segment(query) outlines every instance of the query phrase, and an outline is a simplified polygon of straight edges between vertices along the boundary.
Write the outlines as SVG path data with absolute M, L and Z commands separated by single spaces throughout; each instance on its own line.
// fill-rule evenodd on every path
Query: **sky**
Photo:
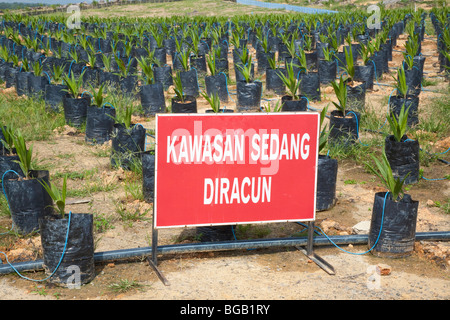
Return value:
M 89 3 L 93 1 L 91 0 L 0 0 L 0 3 L 12 3 L 16 2 L 23 3 L 37 3 L 54 4 L 63 4 L 76 3 L 83 2 L 85 1 Z

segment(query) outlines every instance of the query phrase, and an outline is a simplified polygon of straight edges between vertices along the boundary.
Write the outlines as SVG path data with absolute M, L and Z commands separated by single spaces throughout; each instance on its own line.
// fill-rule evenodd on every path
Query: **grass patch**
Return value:
M 56 179 L 62 178 L 66 175 L 68 179 L 75 180 L 83 180 L 87 179 L 92 176 L 98 172 L 98 168 L 94 168 L 94 169 L 82 171 L 83 172 L 56 172 L 52 174 L 53 178 Z
M 26 141 L 41 141 L 50 139 L 53 134 L 53 130 L 65 125 L 64 113 L 53 113 L 46 111 L 44 100 L 39 100 L 23 98 L 19 98 L 14 95 L 1 94 L 0 97 L 0 119 L 2 119 L 2 124 L 20 130 Z
M 95 193 L 102 192 L 109 192 L 114 190 L 118 187 L 117 186 L 113 184 L 105 184 L 100 181 L 93 181 L 92 183 L 88 183 L 88 184 L 80 188 L 76 189 L 68 189 L 67 192 L 67 197 L 85 197 L 90 196 Z
M 131 290 L 142 290 L 144 286 L 136 281 L 136 280 L 129 281 L 128 279 L 122 279 L 117 282 L 110 285 L 109 284 L 109 289 L 117 293 L 122 293 L 127 292 Z

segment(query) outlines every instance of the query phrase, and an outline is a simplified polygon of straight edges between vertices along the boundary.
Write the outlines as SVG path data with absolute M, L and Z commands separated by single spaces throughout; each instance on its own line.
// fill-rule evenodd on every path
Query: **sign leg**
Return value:
M 158 232 L 156 228 L 152 227 L 152 255 L 151 259 L 148 255 L 147 260 L 149 264 L 155 272 L 160 280 L 162 281 L 164 285 L 169 286 L 170 284 L 169 282 L 158 268 L 157 263 L 157 252 Z
M 335 271 L 333 266 L 331 265 L 321 257 L 314 253 L 313 246 L 314 225 L 314 221 L 310 221 L 309 223 L 308 221 L 308 236 L 306 248 L 307 249 L 296 247 L 301 251 L 310 259 L 326 272 L 331 275 L 335 275 Z

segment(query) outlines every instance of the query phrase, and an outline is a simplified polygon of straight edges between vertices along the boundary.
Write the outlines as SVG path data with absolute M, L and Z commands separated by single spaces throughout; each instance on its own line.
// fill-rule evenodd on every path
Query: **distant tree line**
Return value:
M 0 2 L 0 10 L 9 10 L 22 9 L 28 7 L 35 7 L 46 6 L 45 4 L 39 3 L 26 3 L 16 2 L 10 3 Z

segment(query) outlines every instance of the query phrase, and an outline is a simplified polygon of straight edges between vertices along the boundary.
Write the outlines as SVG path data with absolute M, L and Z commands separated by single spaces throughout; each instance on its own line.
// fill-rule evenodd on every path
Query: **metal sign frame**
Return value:
M 151 258 L 149 255 L 147 258 L 149 264 L 155 272 L 161 281 L 166 285 L 170 285 L 169 281 L 165 278 L 161 271 L 158 268 L 158 228 L 155 227 L 155 223 L 156 211 L 157 209 L 155 204 L 157 184 L 157 166 L 155 163 L 155 191 L 153 200 L 152 223 L 152 251 Z M 308 226 L 308 238 L 306 248 L 295 247 L 303 253 L 325 271 L 331 275 L 335 274 L 334 268 L 322 258 L 314 253 L 313 246 L 314 229 L 314 225 L 315 213 L 314 218 L 307 222 Z M 155 135 L 157 139 L 158 136 L 158 129 L 156 125 Z M 159 140 L 155 139 L 156 149 L 158 149 L 158 141 Z M 256 114 L 249 113 L 243 115 L 256 115 Z M 157 161 L 158 154 L 156 150 L 157 154 L 154 161 Z M 295 113 L 292 114 L 305 114 L 301 112 Z M 316 173 L 316 184 L 317 182 L 317 172 Z M 189 116 L 189 114 L 184 114 L 184 116 Z M 261 113 L 257 114 L 257 115 L 261 115 Z M 195 114 L 197 116 L 201 114 Z M 320 138 L 317 136 L 317 140 Z M 314 203 L 315 205 L 315 198 Z M 320 125 L 319 128 L 320 131 Z

